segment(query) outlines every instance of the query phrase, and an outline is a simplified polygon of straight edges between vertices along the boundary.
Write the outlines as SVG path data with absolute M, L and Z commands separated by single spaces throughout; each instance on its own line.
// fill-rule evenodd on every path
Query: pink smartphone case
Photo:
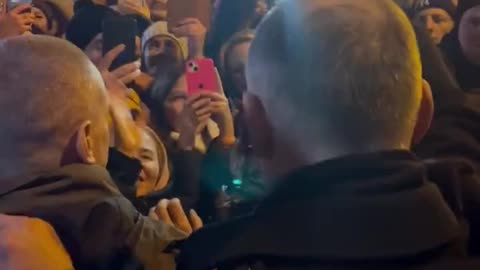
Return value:
M 217 82 L 217 77 L 214 64 L 212 59 L 205 58 L 203 59 L 199 59 L 189 60 L 186 64 L 186 76 L 188 91 L 188 95 L 192 95 L 198 92 L 203 91 L 217 91 L 218 87 Z

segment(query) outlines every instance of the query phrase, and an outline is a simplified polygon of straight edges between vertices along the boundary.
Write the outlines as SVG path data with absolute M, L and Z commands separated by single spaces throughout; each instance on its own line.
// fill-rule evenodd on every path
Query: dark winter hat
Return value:
M 451 17 L 453 20 L 455 17 L 456 9 L 454 5 L 451 0 L 418 0 L 415 5 L 415 13 L 417 13 L 423 10 L 424 10 L 432 8 L 437 8 L 445 10 Z
M 76 11 L 67 28 L 66 35 L 66 39 L 74 44 L 81 49 L 84 50 L 87 45 L 100 33 L 103 31 L 102 26 L 103 20 L 107 17 L 115 14 L 115 12 L 109 8 L 104 6 L 98 5 L 88 5 Z
M 476 6 L 480 5 L 480 0 L 459 0 L 458 6 L 457 9 L 458 18 L 460 19 L 466 11 Z

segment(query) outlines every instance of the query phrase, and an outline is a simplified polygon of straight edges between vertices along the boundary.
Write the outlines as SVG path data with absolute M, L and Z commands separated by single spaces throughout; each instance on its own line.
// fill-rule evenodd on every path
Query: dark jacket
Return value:
M 0 191 L 0 212 L 13 215 L 20 215 L 39 218 L 51 223 L 71 257 L 76 269 L 133 269 L 128 267 L 133 259 L 137 261 L 147 269 L 154 266 L 158 269 L 171 269 L 174 263 L 172 254 L 164 253 L 169 245 L 175 241 L 183 239 L 185 235 L 174 228 L 161 222 L 154 221 L 139 214 L 129 201 L 121 195 L 105 169 L 97 166 L 79 164 L 62 167 L 57 171 L 43 174 L 29 175 L 15 179 L 2 179 L 2 187 Z
M 399 151 L 352 156 L 328 161 L 296 171 L 279 181 L 280 185 L 257 209 L 254 214 L 227 223 L 204 229 L 193 235 L 183 246 L 178 269 L 234 269 L 245 266 L 255 269 L 337 269 L 381 269 L 414 269 L 450 259 L 461 258 L 466 252 L 466 230 L 459 222 L 435 184 L 427 179 L 427 167 L 411 153 Z M 471 269 L 467 268 L 447 268 L 452 269 Z

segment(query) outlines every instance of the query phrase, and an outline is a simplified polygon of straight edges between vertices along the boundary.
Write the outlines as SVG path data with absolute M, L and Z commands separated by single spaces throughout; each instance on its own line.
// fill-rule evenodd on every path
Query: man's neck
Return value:
M 280 147 L 276 147 L 277 151 L 273 154 L 271 159 L 266 160 L 266 159 L 260 161 L 260 165 L 264 174 L 264 177 L 270 181 L 274 181 L 294 171 L 311 165 L 320 163 L 325 161 L 356 154 L 363 154 L 383 151 L 400 150 L 409 150 L 409 148 L 404 146 L 381 145 L 366 147 L 359 149 L 354 149 L 337 147 L 333 145 L 323 145 L 319 143 L 318 145 L 307 150 L 302 151 L 300 147 L 292 147 L 291 144 L 284 144 Z

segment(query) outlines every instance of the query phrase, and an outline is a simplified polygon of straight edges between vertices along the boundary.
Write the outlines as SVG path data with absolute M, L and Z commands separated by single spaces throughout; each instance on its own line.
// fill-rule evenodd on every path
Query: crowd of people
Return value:
M 261 269 L 480 269 L 480 153 L 480 59 L 480 0 L 212 0 L 204 10 L 211 14 L 209 24 L 199 17 L 187 17 L 171 22 L 167 0 L 42 0 L 22 1 L 0 0 L 0 158 L 0 269 L 146 269 Z M 136 22 L 135 61 L 115 65 L 127 49 L 126 43 L 105 51 L 105 22 L 113 18 L 127 18 Z M 211 59 L 215 66 L 214 89 L 193 90 L 188 72 L 194 63 Z

